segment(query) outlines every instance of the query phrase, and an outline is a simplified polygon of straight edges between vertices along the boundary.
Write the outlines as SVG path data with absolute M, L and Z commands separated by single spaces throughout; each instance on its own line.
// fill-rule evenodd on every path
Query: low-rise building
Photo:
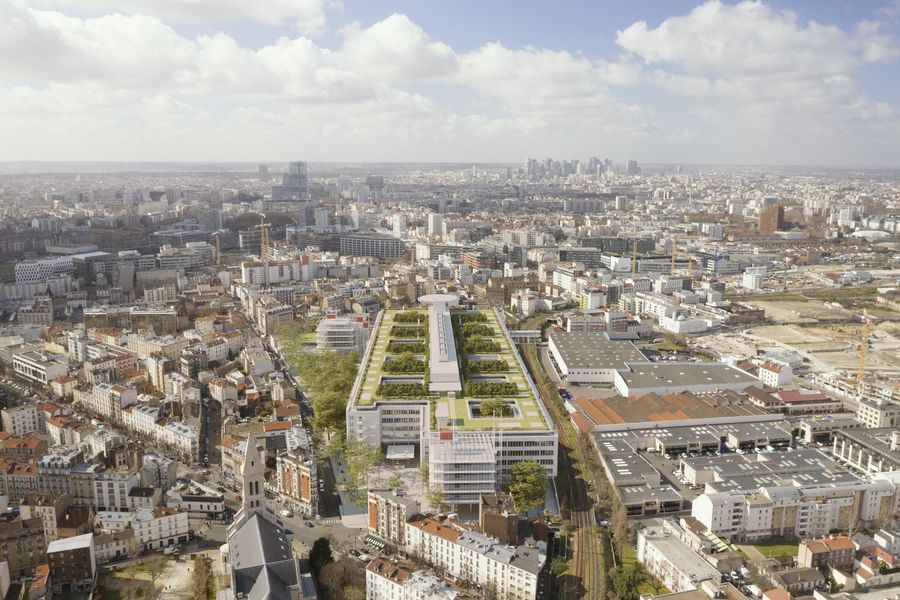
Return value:
M 681 528 L 675 521 L 653 521 L 639 531 L 637 543 L 637 559 L 648 573 L 654 577 L 672 592 L 677 593 L 697 589 L 703 581 L 721 582 L 721 576 L 718 570 L 702 557 L 680 540 Z
M 848 536 L 831 536 L 817 539 L 801 541 L 798 548 L 797 565 L 804 567 L 811 567 L 821 570 L 828 567 L 846 571 L 853 570 L 856 546 Z

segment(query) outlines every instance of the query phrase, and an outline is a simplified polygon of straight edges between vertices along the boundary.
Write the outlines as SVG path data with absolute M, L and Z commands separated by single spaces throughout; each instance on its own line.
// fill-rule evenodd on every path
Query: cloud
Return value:
M 411 21 L 406 15 L 393 14 L 363 30 L 356 24 L 343 30 L 344 42 L 338 53 L 340 63 L 357 70 L 363 70 L 376 78 L 393 82 L 420 81 L 445 78 L 455 73 L 459 67 L 459 58 L 450 46 L 441 42 L 433 41 L 421 27 Z
M 42 9 L 21 0 L 0 0 L 0 114 L 4 135 L 3 158 L 82 158 L 250 160 L 294 156 L 315 160 L 495 160 L 531 154 L 574 156 L 613 152 L 671 160 L 748 159 L 764 162 L 792 153 L 824 157 L 889 155 L 900 135 L 895 107 L 866 95 L 856 81 L 858 70 L 898 59 L 897 43 L 880 21 L 862 21 L 849 29 L 798 20 L 797 16 L 753 1 L 732 5 L 710 2 L 654 26 L 639 21 L 617 34 L 621 55 L 602 57 L 536 47 L 513 47 L 494 40 L 463 53 L 433 36 L 405 15 L 395 13 L 368 25 L 355 23 L 339 30 L 336 47 L 327 47 L 302 31 L 251 47 L 213 26 L 230 20 L 281 23 L 323 18 L 333 1 L 253 2 L 198 0 L 83 0 L 35 0 Z M 213 25 L 200 35 L 185 35 L 180 25 L 189 20 Z
M 85 11 L 105 11 L 112 10 L 127 13 L 139 13 L 179 21 L 202 22 L 222 22 L 248 20 L 274 25 L 292 21 L 304 33 L 318 33 L 325 27 L 327 10 L 341 7 L 341 0 L 37 0 L 40 5 L 70 7 Z
M 849 31 L 811 21 L 802 23 L 794 12 L 777 10 L 760 2 L 745 1 L 732 5 L 710 0 L 682 16 L 670 17 L 654 28 L 642 20 L 617 33 L 616 43 L 651 68 L 645 75 L 646 81 L 696 101 L 691 114 L 701 120 L 706 139 L 741 153 L 754 144 L 753 153 L 767 153 L 773 158 L 785 152 L 823 155 L 823 148 L 830 144 L 846 144 L 843 148 L 831 147 L 831 156 L 846 155 L 846 147 L 859 145 L 862 138 L 879 143 L 883 148 L 895 145 L 900 129 L 894 109 L 886 103 L 868 98 L 860 89 L 855 76 L 866 65 L 896 60 L 900 55 L 895 39 L 876 21 L 862 21 Z

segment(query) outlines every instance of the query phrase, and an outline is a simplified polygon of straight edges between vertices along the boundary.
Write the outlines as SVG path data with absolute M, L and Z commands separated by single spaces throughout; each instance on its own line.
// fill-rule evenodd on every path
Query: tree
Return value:
M 151 585 L 154 592 L 156 591 L 156 582 L 168 566 L 168 560 L 163 556 L 156 555 L 148 559 L 142 563 L 150 579 Z
M 324 566 L 316 577 L 320 587 L 324 600 L 365 600 L 365 581 L 363 575 L 356 565 L 348 559 L 342 559 Z
M 351 501 L 358 505 L 365 504 L 368 488 L 368 481 L 367 477 L 371 467 L 383 459 L 383 454 L 380 447 L 374 446 L 355 440 L 347 440 L 344 452 L 344 458 L 348 466 L 348 477 L 340 487 L 341 491 L 346 494 Z
M 432 508 L 440 512 L 445 512 L 450 511 L 451 505 L 445 502 L 445 494 L 440 488 L 434 487 L 429 489 L 426 495 L 428 501 Z
M 613 578 L 613 586 L 617 595 L 620 600 L 638 600 L 639 596 L 639 588 L 644 579 L 644 575 L 642 571 L 633 565 L 631 565 L 616 572 Z
M 326 537 L 320 537 L 314 541 L 309 557 L 310 566 L 315 573 L 319 573 L 324 566 L 333 562 L 333 556 L 330 543 L 330 539 Z
M 399 472 L 395 470 L 391 475 L 388 481 L 388 487 L 395 490 L 399 489 L 404 487 L 404 482 Z
M 550 569 L 553 574 L 558 577 L 564 574 L 568 570 L 569 566 L 569 562 L 566 558 L 561 556 L 556 556 L 551 562 Z
M 500 398 L 488 398 L 480 403 L 479 409 L 482 416 L 489 416 L 493 417 L 498 416 L 504 416 L 511 413 L 510 405 L 504 400 Z
M 545 497 L 546 472 L 543 466 L 532 460 L 516 463 L 512 469 L 512 482 L 509 487 L 510 494 L 514 500 L 517 510 L 522 513 L 526 513 L 531 509 L 543 505 Z

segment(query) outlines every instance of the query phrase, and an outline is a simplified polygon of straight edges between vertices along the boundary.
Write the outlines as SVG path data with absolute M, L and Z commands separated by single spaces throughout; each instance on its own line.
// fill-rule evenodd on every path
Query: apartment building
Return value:
M 455 577 L 481 586 L 493 588 L 499 597 L 511 600 L 533 600 L 537 592 L 537 583 L 547 558 L 537 547 L 501 545 L 497 540 L 476 532 L 463 531 L 429 517 L 418 515 L 407 521 L 407 540 L 405 552 Z
M 279 328 L 293 322 L 293 308 L 282 303 L 272 296 L 263 296 L 256 302 L 254 318 L 263 334 L 271 334 Z
M 867 427 L 871 428 L 894 427 L 900 427 L 900 402 L 896 402 L 879 397 L 872 399 L 864 399 L 860 400 L 857 412 L 857 419 Z
M 460 597 L 460 593 L 447 587 L 444 581 L 422 570 L 417 570 L 411 565 L 382 557 L 377 557 L 368 564 L 366 570 L 366 600 L 453 600 Z
M 858 523 L 876 523 L 890 517 L 896 505 L 897 487 L 889 481 L 876 479 L 839 478 L 829 482 L 824 481 L 811 485 L 772 482 L 752 490 L 738 491 L 707 492 L 699 496 L 692 505 L 692 515 L 715 534 L 734 541 L 757 541 L 776 537 L 799 538 L 821 537 L 836 529 L 848 529 Z
M 26 519 L 15 513 L 6 512 L 0 515 L 0 562 L 4 561 L 8 563 L 11 578 L 15 579 L 30 576 L 38 565 L 45 561 L 47 546 L 44 537 L 42 518 L 37 517 Z
M 816 539 L 800 541 L 798 550 L 797 565 L 804 567 L 812 567 L 820 570 L 826 567 L 831 567 L 846 571 L 853 570 L 856 551 L 855 543 L 847 536 L 830 536 Z
M 18 436 L 33 432 L 41 432 L 43 422 L 38 416 L 37 406 L 31 405 L 22 405 L 3 408 L 0 412 L 0 419 L 3 431 L 10 432 L 13 436 Z
M 85 389 L 76 388 L 73 395 L 74 402 L 79 403 L 86 410 L 102 417 L 114 423 L 122 422 L 122 411 L 127 407 L 137 403 L 137 391 L 133 388 L 127 387 L 121 384 L 101 383 Z
M 417 500 L 391 490 L 369 490 L 367 503 L 368 509 L 368 531 L 382 540 L 402 548 L 406 543 L 406 524 L 409 519 L 420 512 L 420 505 Z
M 100 510 L 125 510 L 129 508 L 129 495 L 132 489 L 140 484 L 140 479 L 138 473 L 126 470 L 106 470 L 94 473 L 93 482 L 93 491 L 94 505 Z
M 282 452 L 276 458 L 276 492 L 281 500 L 289 504 L 306 515 L 310 516 L 315 515 L 317 495 L 317 471 L 315 463 L 310 457 L 298 452 Z
M 47 546 L 47 560 L 50 571 L 50 580 L 55 593 L 60 593 L 64 596 L 76 592 L 90 591 L 93 587 L 96 570 L 96 559 L 93 532 L 81 535 L 53 541 Z
M 100 526 L 106 531 L 112 532 L 125 530 L 130 528 L 134 531 L 137 551 L 150 551 L 181 543 L 187 542 L 189 535 L 189 517 L 188 512 L 172 508 L 156 507 L 138 509 L 134 512 L 114 511 L 98 511 L 97 520 Z

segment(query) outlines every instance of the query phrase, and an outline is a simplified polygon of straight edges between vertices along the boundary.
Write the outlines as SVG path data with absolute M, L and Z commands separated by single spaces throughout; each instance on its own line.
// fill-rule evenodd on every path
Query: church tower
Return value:
M 247 442 L 247 446 L 241 468 L 242 488 L 242 506 L 235 520 L 234 526 L 238 528 L 254 514 L 259 513 L 265 516 L 265 461 L 259 450 L 255 437 L 251 435 Z

